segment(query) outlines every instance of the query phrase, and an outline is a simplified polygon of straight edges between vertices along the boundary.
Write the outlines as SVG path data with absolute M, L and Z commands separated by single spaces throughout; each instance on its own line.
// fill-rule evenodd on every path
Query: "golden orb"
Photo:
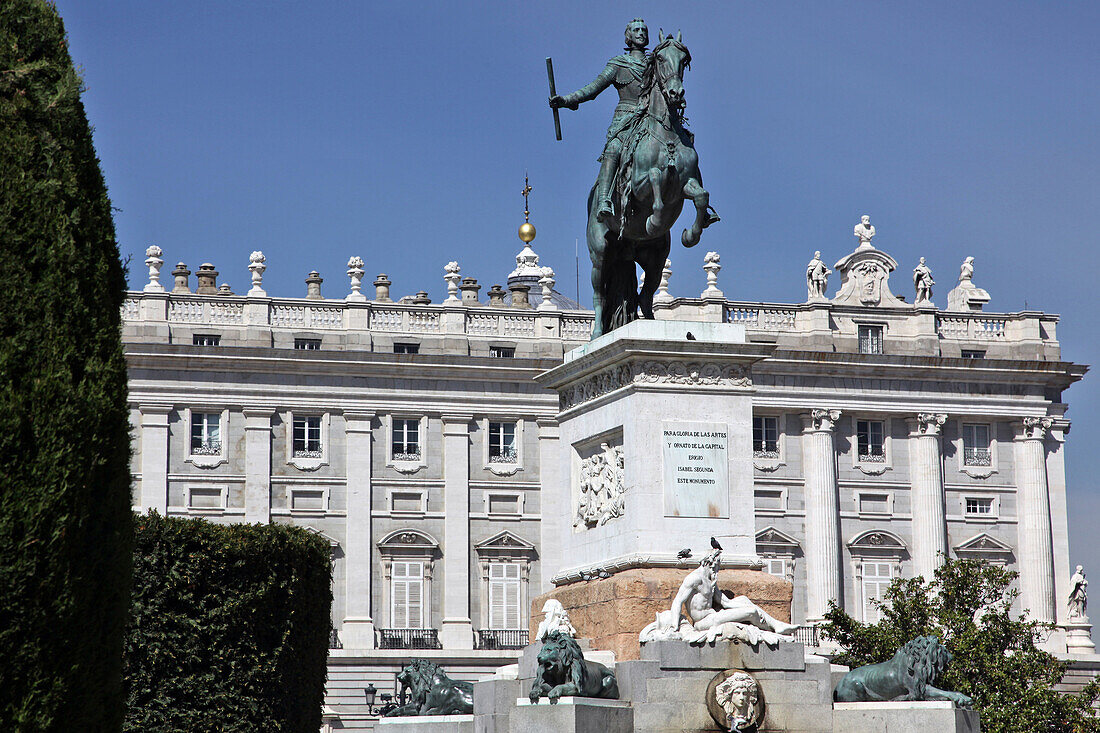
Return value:
M 534 226 L 528 222 L 526 222 L 519 227 L 518 234 L 519 239 L 525 243 L 529 243 L 536 237 L 536 231 Z

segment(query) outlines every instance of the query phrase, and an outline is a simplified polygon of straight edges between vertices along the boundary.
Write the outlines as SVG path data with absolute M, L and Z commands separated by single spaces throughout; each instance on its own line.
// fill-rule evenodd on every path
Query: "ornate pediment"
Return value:
M 474 545 L 475 551 L 490 550 L 533 551 L 536 549 L 534 545 L 509 531 L 504 530 Z
M 853 551 L 900 553 L 906 551 L 906 545 L 899 537 L 891 532 L 884 530 L 875 529 L 866 531 L 861 533 L 848 542 L 849 549 Z
M 320 530 L 306 525 L 303 529 L 308 532 L 324 539 L 329 544 L 330 548 L 334 548 L 339 547 L 339 542 Z
M 961 554 L 975 554 L 1000 555 L 1012 553 L 1013 549 L 1005 543 L 985 533 L 981 533 L 968 539 L 954 547 L 955 552 Z
M 416 551 L 425 552 L 438 550 L 439 544 L 432 536 L 419 530 L 411 529 L 400 529 L 387 534 L 378 544 L 380 551 Z
M 780 551 L 793 553 L 801 548 L 797 540 L 790 536 L 773 527 L 769 526 L 756 533 L 756 544 L 758 551 L 762 550 L 775 552 Z

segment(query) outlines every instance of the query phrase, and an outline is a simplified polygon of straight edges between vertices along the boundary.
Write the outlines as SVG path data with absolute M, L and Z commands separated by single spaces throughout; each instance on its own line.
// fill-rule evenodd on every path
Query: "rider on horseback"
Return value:
M 624 146 L 625 130 L 637 105 L 642 89 L 642 81 L 647 62 L 648 29 L 643 19 L 635 18 L 625 28 L 626 53 L 612 58 L 594 81 L 571 94 L 563 96 L 555 95 L 548 100 L 552 108 L 566 107 L 575 111 L 581 103 L 594 99 L 603 91 L 613 84 L 619 93 L 619 102 L 615 109 L 613 119 L 607 133 L 607 142 L 600 158 L 601 166 L 596 186 L 597 216 L 600 221 L 611 219 L 614 215 L 611 198 L 613 185 L 621 154 Z

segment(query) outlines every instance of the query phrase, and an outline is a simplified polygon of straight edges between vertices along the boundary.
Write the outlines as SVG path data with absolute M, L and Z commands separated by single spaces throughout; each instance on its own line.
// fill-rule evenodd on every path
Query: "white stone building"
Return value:
M 191 290 L 186 266 L 176 267 L 174 288 L 160 286 L 160 249 L 149 250 L 150 284 L 127 298 L 123 313 L 132 418 L 135 509 L 223 522 L 288 522 L 319 532 L 334 548 L 333 638 L 328 706 L 347 729 L 368 724 L 363 685 L 393 691 L 392 674 L 409 655 L 434 657 L 454 676 L 473 678 L 515 658 L 527 635 L 529 600 L 552 586 L 561 558 L 545 557 L 542 494 L 561 489 L 556 396 L 533 380 L 589 338 L 592 315 L 551 290 L 554 278 L 525 246 L 505 292 L 494 285 L 487 302 L 453 262 L 444 269 L 447 300 L 432 304 L 424 293 L 394 303 L 384 274 L 376 280 L 374 298 L 361 293 L 362 259 L 350 260 L 351 293 L 338 299 L 320 297 L 320 277 L 311 272 L 305 298 L 269 297 L 262 288 L 263 254 L 251 256 L 252 289 L 243 297 L 218 288 L 212 265 L 199 267 L 197 293 Z M 816 256 L 807 270 L 808 301 L 799 305 L 729 301 L 717 287 L 720 259 L 707 255 L 708 288 L 698 297 L 672 297 L 667 273 L 656 301 L 659 319 L 743 323 L 750 342 L 775 345 L 774 353 L 753 366 L 754 508 L 758 551 L 766 570 L 794 581 L 793 621 L 812 625 L 833 599 L 858 619 L 874 620 L 872 604 L 893 578 L 930 574 L 940 555 L 985 558 L 1019 570 L 1022 605 L 1039 619 L 1065 624 L 1069 577 L 1064 449 L 1069 426 L 1063 393 L 1087 368 L 1060 360 L 1056 314 L 983 312 L 989 294 L 973 285 L 968 262 L 945 311 L 926 300 L 915 306 L 892 294 L 888 277 L 898 264 L 863 236 L 859 248 L 834 265 L 842 282 L 835 297 L 825 295 L 824 264 Z

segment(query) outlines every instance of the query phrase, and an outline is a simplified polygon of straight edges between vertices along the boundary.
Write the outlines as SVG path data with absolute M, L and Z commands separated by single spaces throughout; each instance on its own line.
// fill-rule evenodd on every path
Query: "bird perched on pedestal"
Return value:
M 681 560 L 690 558 L 692 554 L 691 548 L 682 548 L 677 554 L 677 559 Z
M 713 549 L 717 550 L 721 550 L 723 549 L 716 539 L 712 536 L 710 539 L 710 544 Z

